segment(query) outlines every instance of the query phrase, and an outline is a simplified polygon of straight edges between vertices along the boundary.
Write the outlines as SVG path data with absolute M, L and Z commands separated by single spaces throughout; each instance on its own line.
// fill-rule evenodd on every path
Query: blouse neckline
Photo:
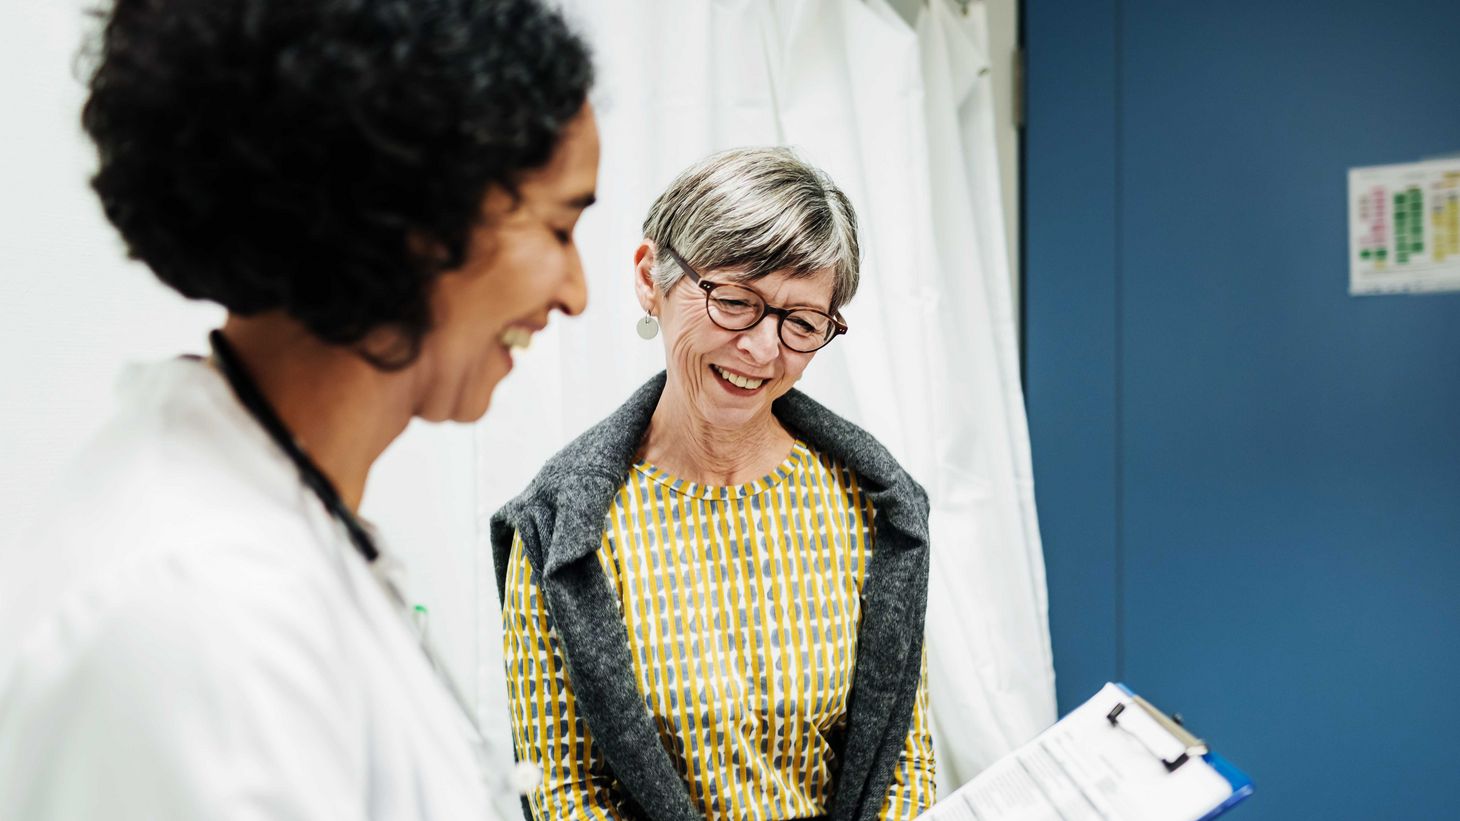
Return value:
M 769 474 L 759 479 L 736 485 L 708 485 L 691 482 L 676 477 L 654 464 L 640 460 L 633 464 L 634 471 L 678 494 L 709 501 L 731 501 L 753 497 L 780 484 L 797 471 L 812 456 L 809 447 L 798 438 L 793 440 L 792 448 L 786 459 Z

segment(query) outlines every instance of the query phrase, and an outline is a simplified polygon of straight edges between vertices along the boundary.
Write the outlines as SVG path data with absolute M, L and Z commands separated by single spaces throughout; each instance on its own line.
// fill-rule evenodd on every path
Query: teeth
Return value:
M 525 328 L 517 327 L 511 327 L 502 333 L 500 340 L 502 344 L 512 349 L 525 350 L 530 346 L 533 333 Z
M 763 384 L 764 380 L 760 379 L 747 378 L 727 371 L 718 366 L 714 366 L 717 373 L 728 382 L 744 389 L 754 390 Z

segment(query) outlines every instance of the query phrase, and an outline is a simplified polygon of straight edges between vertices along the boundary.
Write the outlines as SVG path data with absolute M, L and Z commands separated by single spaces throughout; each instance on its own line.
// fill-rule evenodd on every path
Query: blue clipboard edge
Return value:
M 1200 821 L 1208 821 L 1220 815 L 1253 794 L 1255 788 L 1251 778 L 1233 765 L 1225 758 L 1215 753 L 1209 752 L 1202 757 L 1214 770 L 1232 785 L 1232 793 L 1222 804 L 1203 817 Z
M 1214 752 L 1208 752 L 1202 756 L 1203 760 L 1228 782 L 1232 788 L 1232 793 L 1223 803 L 1204 816 L 1198 821 L 1208 821 L 1221 815 L 1254 793 L 1255 788 L 1251 778 L 1225 758 Z M 1136 696 L 1135 692 L 1122 682 L 1116 682 L 1116 686 L 1129 695 Z

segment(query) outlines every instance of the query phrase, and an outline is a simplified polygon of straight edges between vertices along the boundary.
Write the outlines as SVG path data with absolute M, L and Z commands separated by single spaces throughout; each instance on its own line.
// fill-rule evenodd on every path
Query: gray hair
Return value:
M 803 162 L 790 150 L 778 146 L 729 149 L 706 157 L 681 173 L 653 203 L 643 225 L 644 235 L 657 249 L 652 277 L 662 292 L 669 290 L 685 273 L 662 248 L 670 246 L 700 273 L 726 269 L 738 272 L 737 281 L 755 280 L 777 271 L 800 277 L 830 268 L 835 276 L 829 310 L 834 314 L 854 296 L 859 282 L 860 254 L 855 211 L 847 197 L 824 172 Z

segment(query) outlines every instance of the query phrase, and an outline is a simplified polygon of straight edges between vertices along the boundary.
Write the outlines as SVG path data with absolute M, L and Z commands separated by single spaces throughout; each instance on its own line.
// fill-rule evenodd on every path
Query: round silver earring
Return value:
M 643 318 L 638 321 L 636 325 L 636 331 L 641 339 L 648 340 L 652 339 L 658 335 L 659 329 L 659 324 L 656 318 L 650 314 L 646 314 Z

